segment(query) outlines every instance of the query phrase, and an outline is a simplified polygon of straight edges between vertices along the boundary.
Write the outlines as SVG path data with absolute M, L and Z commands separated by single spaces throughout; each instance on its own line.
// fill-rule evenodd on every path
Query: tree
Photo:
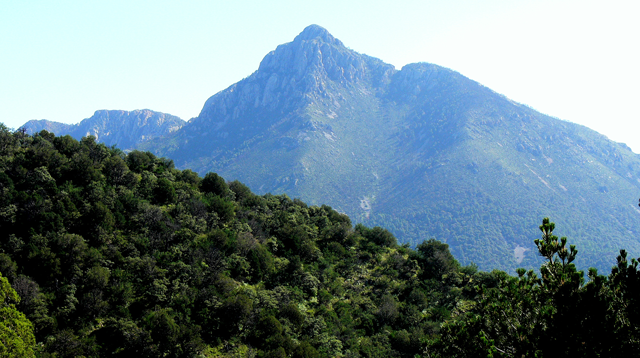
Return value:
M 609 277 L 598 275 L 596 269 L 589 269 L 589 282 L 585 284 L 582 271 L 577 271 L 573 263 L 578 252 L 574 245 L 567 246 L 567 239 L 552 235 L 556 225 L 545 218 L 540 226 L 542 237 L 534 241 L 540 255 L 547 259 L 540 269 L 541 278 L 532 271 L 517 269 L 518 277 L 512 277 L 503 272 L 494 273 L 499 279 L 496 287 L 479 287 L 475 305 L 471 309 L 456 313 L 457 318 L 445 324 L 441 340 L 438 346 L 443 356 L 458 357 L 474 356 L 507 357 L 600 357 L 634 356 L 640 348 L 640 316 L 638 308 L 640 304 L 640 277 L 637 260 L 627 261 L 626 252 L 621 250 L 617 266 L 613 268 Z
M 613 267 L 607 282 L 612 297 L 607 301 L 612 307 L 612 311 L 611 318 L 616 331 L 611 330 L 615 337 L 621 344 L 618 345 L 617 356 L 627 356 L 634 355 L 640 348 L 640 269 L 638 260 L 632 258 L 629 263 L 627 259 L 627 254 L 625 250 L 621 250 L 620 254 L 617 258 L 617 265 Z
M 542 238 L 534 240 L 540 255 L 548 260 L 540 269 L 544 287 L 550 290 L 556 290 L 566 284 L 572 285 L 572 288 L 576 288 L 583 283 L 582 277 L 584 273 L 576 271 L 575 266 L 572 262 L 574 261 L 578 251 L 574 245 L 570 245 L 569 250 L 566 248 L 567 238 L 563 237 L 558 242 L 558 237 L 552 234 L 556 223 L 550 222 L 549 218 L 544 218 L 541 226 L 539 227 L 542 232 Z
M 587 302 L 596 303 L 586 296 L 587 292 L 598 294 L 600 290 L 582 291 L 583 275 L 582 271 L 577 271 L 573 263 L 578 251 L 573 244 L 566 248 L 567 238 L 553 235 L 555 224 L 545 217 L 540 227 L 542 238 L 534 240 L 540 255 L 547 259 L 540 269 L 541 279 L 532 270 L 518 269 L 516 278 L 502 272 L 494 273 L 499 279 L 497 287 L 479 287 L 475 306 L 444 327 L 441 348 L 446 356 L 535 357 L 589 356 L 598 339 L 593 333 L 605 334 L 600 330 L 590 329 L 600 325 L 604 327 L 599 315 L 588 310 L 602 310 L 601 306 L 591 308 L 585 307 Z
M 442 279 L 444 275 L 450 275 L 456 272 L 459 268 L 459 264 L 450 252 L 447 244 L 438 241 L 434 239 L 429 239 L 416 247 L 417 260 L 423 271 L 421 276 L 425 279 Z
M 368 240 L 373 242 L 377 245 L 387 247 L 392 247 L 397 245 L 397 241 L 395 237 L 387 230 L 383 228 L 377 226 L 371 229 L 368 228 L 361 224 L 356 225 L 356 230 L 364 237 Z
M 202 192 L 207 193 L 211 193 L 218 196 L 225 197 L 228 195 L 228 191 L 229 187 L 226 182 L 222 177 L 215 173 L 209 172 L 211 173 L 207 173 L 200 183 L 200 187 Z
M 15 304 L 19 303 L 20 299 L 16 292 L 10 285 L 7 279 L 0 274 L 0 356 L 5 357 L 34 357 L 35 338 L 32 324 L 24 315 L 15 308 Z
M 176 192 L 171 181 L 165 178 L 161 178 L 157 180 L 157 185 L 154 189 L 154 195 L 157 202 L 162 205 L 174 202 L 176 199 Z

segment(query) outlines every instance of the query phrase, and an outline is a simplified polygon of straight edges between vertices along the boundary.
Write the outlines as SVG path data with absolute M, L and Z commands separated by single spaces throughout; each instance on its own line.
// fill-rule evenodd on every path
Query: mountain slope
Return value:
M 36 133 L 44 129 L 59 136 L 68 134 L 77 139 L 85 136 L 92 135 L 99 141 L 109 146 L 116 145 L 122 149 L 130 149 L 142 142 L 166 135 L 182 127 L 186 122 L 179 118 L 168 114 L 146 110 L 123 111 L 119 110 L 97 110 L 92 117 L 86 119 L 75 125 L 66 124 L 44 120 L 33 120 L 28 122 L 23 126 L 29 134 Z
M 425 63 L 407 65 L 399 71 L 377 59 L 350 50 L 321 27 L 312 24 L 293 40 L 266 55 L 257 72 L 208 99 L 200 115 L 168 138 L 146 142 L 140 147 L 174 159 L 178 166 L 203 173 L 214 170 L 229 180 L 240 179 L 258 193 L 286 193 L 315 205 L 325 203 L 369 225 L 381 225 L 390 229 L 402 241 L 416 244 L 433 237 L 448 242 L 454 255 L 464 263 L 475 262 L 483 269 L 501 268 L 512 271 L 516 266 L 539 267 L 530 233 L 543 216 L 550 216 L 581 249 L 581 267 L 594 266 L 608 271 L 619 249 L 626 248 L 634 256 L 640 255 L 640 216 L 635 204 L 640 187 L 640 158 L 628 148 L 582 126 L 549 117 L 517 103 L 449 69 Z
M 428 94 L 429 100 L 415 109 L 418 114 L 400 139 L 403 156 L 412 157 L 397 168 L 405 174 L 396 176 L 375 205 L 385 209 L 374 212 L 370 222 L 385 225 L 405 238 L 436 236 L 448 242 L 459 259 L 464 262 L 473 261 L 485 268 L 495 267 L 495 262 L 506 263 L 511 268 L 521 265 L 532 267 L 536 259 L 528 230 L 535 228 L 540 217 L 550 216 L 562 224 L 563 234 L 574 239 L 586 256 L 579 265 L 607 269 L 614 263 L 600 253 L 614 254 L 621 248 L 637 250 L 638 214 L 635 205 L 638 188 L 638 157 L 622 144 L 614 143 L 587 128 L 548 117 L 496 95 L 487 89 L 467 81 L 456 88 L 435 90 L 446 100 L 434 103 L 431 99 L 439 97 L 436 93 Z M 428 111 L 440 110 L 433 117 Z M 462 100 L 456 99 L 456 94 L 463 94 Z

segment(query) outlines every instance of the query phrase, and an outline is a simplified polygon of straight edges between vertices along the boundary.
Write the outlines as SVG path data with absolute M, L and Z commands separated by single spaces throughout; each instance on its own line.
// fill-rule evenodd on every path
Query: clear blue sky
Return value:
M 258 68 L 261 59 L 278 45 L 290 41 L 309 24 L 320 24 L 354 50 L 379 58 L 400 68 L 407 63 L 428 62 L 451 68 L 516 101 L 527 104 L 544 113 L 588 126 L 619 142 L 624 142 L 640 153 L 640 34 L 640 4 L 636 0 L 582 1 L 459 0 L 439 1 L 347 1 L 160 1 L 91 1 L 0 0 L 0 121 L 15 129 L 30 119 L 47 119 L 75 124 L 99 109 L 151 109 L 176 115 L 186 120 L 197 115 L 208 97 L 249 75 Z

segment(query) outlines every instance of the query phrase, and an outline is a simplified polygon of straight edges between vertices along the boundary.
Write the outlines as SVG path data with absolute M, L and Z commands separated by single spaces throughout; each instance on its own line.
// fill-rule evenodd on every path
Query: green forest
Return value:
M 444 243 L 431 239 L 412 247 L 398 244 L 394 236 L 383 228 L 354 225 L 348 217 L 327 206 L 311 206 L 285 195 L 255 195 L 240 181 L 229 182 L 212 172 L 202 177 L 190 170 L 176 170 L 171 160 L 140 151 L 127 152 L 95 142 L 94 136 L 77 140 L 43 131 L 32 135 L 0 127 L 0 357 L 312 357 L 597 357 L 634 356 L 640 348 L 640 274 L 637 261 L 621 250 L 615 266 L 603 276 L 593 268 L 585 274 L 573 265 L 581 256 L 569 238 L 555 236 L 555 223 L 541 217 L 540 231 L 531 229 L 531 237 L 545 263 L 537 271 L 520 269 L 514 277 L 502 271 L 482 272 L 475 265 L 461 266 Z

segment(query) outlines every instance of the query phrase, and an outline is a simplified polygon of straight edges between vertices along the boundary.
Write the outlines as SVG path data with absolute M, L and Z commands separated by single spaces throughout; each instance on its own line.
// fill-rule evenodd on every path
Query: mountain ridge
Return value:
M 186 122 L 178 117 L 168 114 L 147 109 L 130 111 L 118 110 L 97 110 L 92 117 L 87 118 L 76 124 L 67 124 L 45 120 L 31 120 L 21 127 L 28 133 L 32 134 L 44 129 L 54 133 L 60 136 L 68 134 L 76 138 L 92 135 L 100 142 L 110 145 L 116 145 L 124 149 L 131 149 L 140 143 L 158 137 L 166 135 L 182 127 Z

